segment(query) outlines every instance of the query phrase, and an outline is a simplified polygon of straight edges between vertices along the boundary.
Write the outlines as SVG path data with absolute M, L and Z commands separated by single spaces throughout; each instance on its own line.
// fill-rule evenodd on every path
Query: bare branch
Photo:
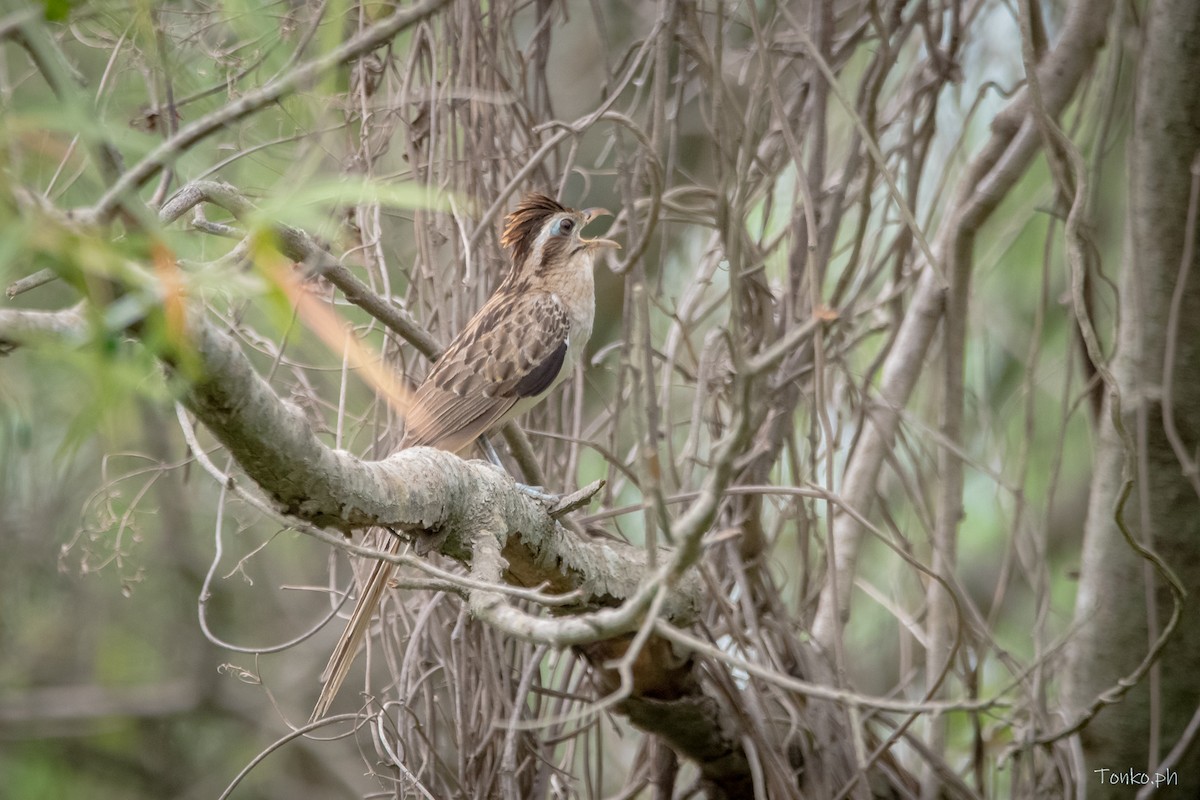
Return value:
M 842 494 L 848 503 L 864 511 L 871 506 L 880 471 L 894 440 L 901 411 L 916 386 L 922 364 L 943 313 L 944 291 L 936 273 L 925 267 L 894 343 L 884 364 L 878 396 L 871 404 L 859 442 L 845 471 Z M 1026 170 L 1041 141 L 1027 96 L 1022 92 L 997 117 L 992 136 L 966 170 L 934 245 L 934 256 L 941 259 L 948 276 L 971 270 L 974 234 Z M 1113 0 L 1077 0 L 1070 5 L 1058 41 L 1038 67 L 1046 111 L 1057 116 L 1074 95 L 1105 40 Z M 849 612 L 849 599 L 864 529 L 850 515 L 839 515 L 834 522 L 838 568 L 838 596 L 823 591 L 813 627 L 814 637 L 829 647 Z
M 389 16 L 324 54 L 297 66 L 257 89 L 245 93 L 219 109 L 183 127 L 126 171 L 91 208 L 88 217 L 95 222 L 109 221 L 126 194 L 137 189 L 190 147 L 227 125 L 249 115 L 312 82 L 330 69 L 359 57 L 387 43 L 400 32 L 424 20 L 447 4 L 449 0 L 421 0 L 413 6 L 401 6 Z

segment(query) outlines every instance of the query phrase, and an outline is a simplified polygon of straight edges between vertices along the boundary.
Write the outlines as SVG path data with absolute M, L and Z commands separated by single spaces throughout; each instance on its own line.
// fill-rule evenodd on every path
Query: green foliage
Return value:
M 446 211 L 456 206 L 471 215 L 472 209 L 464 199 L 434 193 L 411 182 L 385 183 L 375 180 L 313 178 L 301 181 L 301 185 L 287 192 L 269 195 L 259 206 L 248 222 L 251 232 L 266 231 L 281 223 L 293 225 L 308 230 L 319 229 L 328 224 L 331 215 L 342 209 L 367 204 L 375 204 L 389 209 Z
M 64 21 L 67 17 L 75 4 L 72 0 L 42 0 L 44 9 L 44 16 L 47 21 L 58 22 Z

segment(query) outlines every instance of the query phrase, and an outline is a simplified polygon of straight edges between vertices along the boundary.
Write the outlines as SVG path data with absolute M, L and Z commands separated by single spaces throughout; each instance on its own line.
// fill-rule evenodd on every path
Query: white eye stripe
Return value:
M 529 263 L 537 264 L 541 262 L 544 249 L 546 242 L 552 237 L 558 235 L 560 227 L 564 222 L 569 221 L 568 232 L 572 231 L 575 223 L 571 217 L 565 215 L 560 217 L 550 224 L 544 225 L 535 241 L 528 257 Z

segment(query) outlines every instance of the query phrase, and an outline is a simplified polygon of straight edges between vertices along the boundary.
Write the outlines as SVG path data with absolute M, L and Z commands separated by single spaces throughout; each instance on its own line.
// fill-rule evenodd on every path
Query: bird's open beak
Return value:
M 609 247 L 620 249 L 620 245 L 616 241 L 605 238 L 595 238 L 593 239 L 581 239 L 582 242 L 588 245 L 592 248 L 605 247 Z M 583 211 L 584 221 L 585 226 L 597 218 L 603 216 L 612 216 L 611 212 L 603 208 L 588 208 Z

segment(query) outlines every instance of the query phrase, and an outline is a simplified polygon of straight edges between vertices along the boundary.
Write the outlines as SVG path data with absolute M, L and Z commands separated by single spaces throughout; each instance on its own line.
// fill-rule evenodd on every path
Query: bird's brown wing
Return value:
M 562 371 L 568 349 L 569 317 L 561 300 L 554 294 L 500 289 L 477 313 L 441 357 L 416 392 L 406 417 L 406 432 L 402 447 L 429 446 L 457 453 L 483 433 L 506 419 L 523 399 L 538 397 L 552 387 Z
M 568 349 L 569 317 L 557 296 L 502 287 L 472 319 L 439 360 L 415 394 L 406 418 L 406 432 L 402 447 L 425 445 L 457 452 L 514 411 L 522 399 L 536 398 L 550 389 L 563 370 Z M 377 561 L 362 589 L 352 615 L 323 673 L 324 686 L 310 720 L 314 720 L 326 714 L 361 646 L 375 610 L 396 568 L 392 562 Z M 400 539 L 389 535 L 383 545 L 391 553 L 398 552 Z

